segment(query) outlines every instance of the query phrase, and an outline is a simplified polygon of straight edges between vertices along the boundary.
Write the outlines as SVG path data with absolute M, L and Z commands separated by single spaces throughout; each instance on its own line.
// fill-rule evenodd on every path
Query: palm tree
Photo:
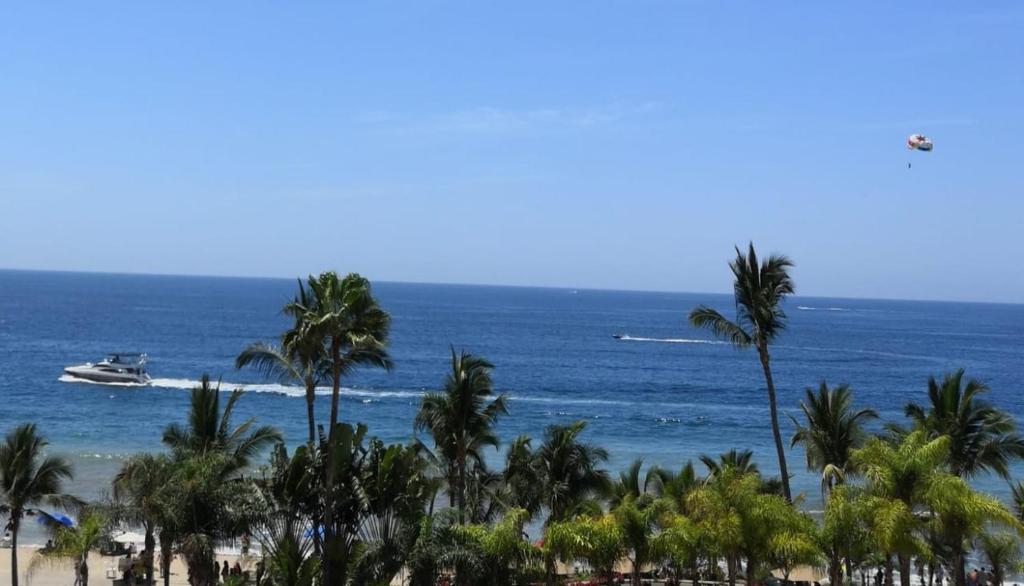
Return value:
M 68 509 L 81 505 L 79 500 L 63 493 L 63 484 L 71 479 L 73 475 L 71 464 L 64 458 L 43 455 L 48 442 L 37 433 L 35 424 L 22 424 L 8 433 L 0 447 L 0 512 L 8 515 L 7 529 L 11 535 L 11 585 L 18 586 L 19 581 L 17 555 L 18 551 L 17 540 L 21 522 L 25 515 L 37 513 L 35 506 L 42 505 L 57 508 Z
M 631 463 L 630 467 L 620 473 L 618 479 L 611 483 L 607 497 L 609 508 L 614 509 L 620 504 L 630 498 L 635 500 L 644 499 L 645 504 L 664 494 L 667 485 L 669 489 L 665 496 L 672 497 L 673 482 L 678 482 L 674 473 L 655 466 L 649 467 L 646 473 L 642 473 L 643 459 L 638 457 Z M 686 468 L 684 467 L 682 474 L 685 474 Z M 692 472 L 692 464 L 689 471 Z
M 106 526 L 106 519 L 100 514 L 96 512 L 87 512 L 80 517 L 77 527 L 66 527 L 59 525 L 55 530 L 55 536 L 52 547 L 40 550 L 29 565 L 28 576 L 32 575 L 36 569 L 43 565 L 54 564 L 70 560 L 74 566 L 76 577 L 75 583 L 84 586 L 88 586 L 89 571 L 88 566 L 88 556 L 90 551 L 97 549 L 105 534 Z
M 1002 586 L 1007 573 L 1018 571 L 1021 565 L 1021 556 L 1020 545 L 1015 535 L 1008 533 L 984 533 L 979 540 L 979 549 L 991 570 L 994 578 L 991 586 Z
M 231 392 L 222 412 L 219 407 L 220 392 L 219 385 L 211 385 L 209 376 L 203 374 L 200 385 L 191 391 L 188 426 L 173 423 L 168 425 L 163 432 L 163 442 L 179 456 L 197 455 L 216 453 L 224 455 L 230 462 L 228 473 L 235 472 L 248 466 L 253 458 L 262 451 L 281 440 L 281 434 L 271 426 L 254 427 L 255 418 L 251 418 L 236 427 L 231 427 L 231 418 L 235 406 L 243 393 L 239 388 Z
M 533 455 L 533 464 L 539 484 L 542 503 L 549 513 L 546 523 L 563 520 L 573 514 L 591 509 L 595 499 L 607 490 L 609 483 L 608 473 L 599 467 L 609 457 L 605 448 L 578 440 L 585 427 L 585 421 L 578 421 L 567 425 L 552 425 L 547 428 L 544 441 Z
M 317 340 L 324 346 L 332 387 L 331 411 L 328 430 L 331 434 L 338 419 L 341 378 L 358 366 L 369 365 L 390 370 L 392 362 L 385 349 L 391 317 L 381 308 L 372 294 L 369 280 L 353 272 L 341 279 L 333 270 L 315 277 L 310 275 L 307 281 L 308 290 L 299 282 L 299 293 L 293 301 L 285 306 L 284 311 L 296 320 L 293 337 L 304 341 Z
M 296 338 L 320 341 L 326 351 L 325 364 L 329 371 L 332 389 L 330 415 L 326 446 L 325 481 L 338 478 L 334 469 L 336 460 L 335 450 L 341 382 L 342 377 L 358 367 L 367 365 L 390 369 L 393 363 L 385 349 L 391 317 L 381 308 L 372 294 L 369 281 L 354 272 L 341 279 L 333 270 L 307 279 L 308 290 L 299 282 L 299 293 L 294 301 L 285 306 L 284 311 L 295 319 Z M 342 551 L 338 536 L 334 534 L 337 491 L 327 486 L 324 507 L 324 543 L 327 550 Z M 337 564 L 326 560 L 322 565 L 324 582 L 332 583 L 346 571 Z
M 502 482 L 507 493 L 507 501 L 512 506 L 526 510 L 532 520 L 542 507 L 539 472 L 535 464 L 532 448 L 532 439 L 526 435 L 519 435 L 511 442 L 507 451 L 505 465 L 502 475 Z
M 554 522 L 545 527 L 545 546 L 549 560 L 556 556 L 567 562 L 577 559 L 585 560 L 605 583 L 611 583 L 615 565 L 621 559 L 626 550 L 625 540 L 619 522 L 610 514 L 595 515 L 582 515 Z M 548 583 L 553 583 L 553 563 L 549 562 Z
M 925 431 L 930 437 L 949 436 L 950 440 L 949 464 L 952 473 L 961 477 L 970 477 L 983 472 L 992 471 L 1007 479 L 1009 474 L 1008 467 L 1010 460 L 1024 457 L 1024 439 L 1016 431 L 1016 425 L 1013 417 L 980 399 L 981 394 L 988 392 L 988 387 L 973 378 L 963 383 L 964 369 L 943 376 L 941 383 L 931 376 L 928 382 L 929 405 L 924 406 L 913 403 L 906 404 L 905 412 L 916 428 Z
M 156 540 L 156 531 L 164 525 L 163 520 L 166 516 L 166 504 L 162 499 L 162 493 L 171 478 L 171 461 L 164 455 L 143 453 L 131 457 L 124 463 L 112 482 L 114 499 L 126 506 L 117 508 L 122 511 L 122 519 L 143 527 L 145 534 L 143 559 L 145 563 L 146 583 L 153 583 Z M 164 552 L 165 556 L 170 552 Z
M 812 549 L 813 520 L 799 512 L 779 494 L 765 493 L 760 475 L 755 472 L 727 464 L 689 495 L 687 504 L 699 533 L 704 535 L 716 557 L 725 557 L 729 584 L 735 585 L 742 560 L 746 560 L 746 578 L 748 583 L 762 578 L 771 567 L 787 567 L 796 563 L 807 563 Z M 714 566 L 718 560 L 712 560 Z
M 801 402 L 800 406 L 806 418 L 806 428 L 793 419 L 796 430 L 792 436 L 791 447 L 801 443 L 805 449 L 808 470 L 817 470 L 821 472 L 821 482 L 823 498 L 835 485 L 843 483 L 847 474 L 854 471 L 850 461 L 851 452 L 862 445 L 866 435 L 861 425 L 864 420 L 877 418 L 877 413 L 871 409 L 853 410 L 851 390 L 846 383 L 830 389 L 823 379 L 816 394 L 811 388 L 806 389 L 806 400 Z
M 886 584 L 892 584 L 891 556 L 896 555 L 899 561 L 902 586 L 909 586 L 911 578 L 910 567 L 910 556 L 926 548 L 917 534 L 923 520 L 918 514 L 929 501 L 929 490 L 943 470 L 948 457 L 949 438 L 944 436 L 931 440 L 922 432 L 915 432 L 906 436 L 901 443 L 895 445 L 880 438 L 873 438 L 851 453 L 851 461 L 865 476 L 869 515 L 872 521 L 872 535 L 886 559 Z M 956 572 L 958 585 L 962 585 L 962 564 Z
M 720 453 L 718 461 L 707 455 L 700 455 L 699 460 L 704 464 L 707 469 L 707 479 L 713 479 L 719 475 L 725 470 L 730 469 L 742 474 L 760 474 L 757 464 L 753 460 L 753 452 L 747 449 L 739 450 L 734 448 L 721 454 Z
M 419 430 L 427 430 L 432 435 L 436 448 L 436 455 L 443 467 L 450 500 L 458 508 L 460 521 L 464 522 L 466 509 L 467 464 L 471 461 L 479 465 L 484 463 L 482 451 L 487 447 L 497 448 L 498 440 L 493 428 L 499 417 L 507 412 L 505 395 L 499 395 L 492 400 L 493 388 L 490 373 L 493 365 L 482 358 L 463 351 L 458 354 L 451 348 L 451 367 L 441 392 L 425 394 L 413 425 Z
M 554 524 L 560 524 L 554 533 L 568 536 L 572 527 L 564 524 L 574 515 L 586 512 L 594 513 L 601 510 L 597 497 L 608 493 L 610 485 L 608 473 L 599 466 L 608 459 L 608 452 L 599 446 L 578 440 L 585 427 L 584 420 L 565 425 L 552 425 L 547 428 L 543 443 L 535 450 L 531 449 L 529 437 L 521 436 L 512 442 L 508 453 L 504 481 L 510 493 L 510 502 L 527 511 L 531 519 L 543 508 L 549 513 L 544 523 L 545 529 Z M 549 549 L 545 557 L 545 571 L 548 583 L 552 583 L 555 575 L 554 549 Z
M 671 502 L 663 499 L 653 500 L 649 495 L 635 496 L 629 494 L 610 512 L 619 525 L 622 535 L 623 542 L 632 566 L 632 586 L 641 586 L 641 573 L 643 566 L 655 560 L 657 556 L 659 543 L 656 538 L 660 522 L 664 514 L 671 510 Z
M 730 321 L 717 311 L 706 306 L 699 306 L 690 312 L 689 320 L 692 325 L 710 330 L 713 334 L 731 343 L 740 350 L 752 346 L 757 350 L 767 388 L 771 425 L 776 447 L 783 491 L 786 499 L 792 501 L 784 448 L 778 421 L 775 388 L 770 365 L 769 346 L 786 327 L 786 315 L 782 308 L 782 301 L 794 292 L 794 285 L 788 271 L 794 265 L 788 257 L 777 255 L 770 256 L 760 265 L 752 242 L 746 256 L 736 247 L 736 257 L 729 265 L 734 275 L 734 294 L 737 317 L 736 321 Z
M 702 483 L 698 478 L 692 462 L 689 461 L 677 472 L 658 467 L 652 467 L 648 474 L 647 484 L 650 492 L 660 498 L 668 498 L 672 500 L 682 513 L 686 514 L 685 505 L 686 497 Z

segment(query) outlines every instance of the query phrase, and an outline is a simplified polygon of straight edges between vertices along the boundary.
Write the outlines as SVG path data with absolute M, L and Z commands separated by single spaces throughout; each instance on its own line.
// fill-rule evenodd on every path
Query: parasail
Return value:
M 907 148 L 911 150 L 930 151 L 933 149 L 933 143 L 929 138 L 921 134 L 913 134 L 908 137 L 907 142 Z

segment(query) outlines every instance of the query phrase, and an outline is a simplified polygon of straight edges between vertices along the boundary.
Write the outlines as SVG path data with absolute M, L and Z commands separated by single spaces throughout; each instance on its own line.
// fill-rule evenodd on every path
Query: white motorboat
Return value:
M 100 383 L 145 384 L 150 383 L 150 377 L 146 371 L 145 367 L 147 355 L 143 353 L 112 353 L 96 364 L 90 363 L 66 367 L 63 372 L 72 377 Z

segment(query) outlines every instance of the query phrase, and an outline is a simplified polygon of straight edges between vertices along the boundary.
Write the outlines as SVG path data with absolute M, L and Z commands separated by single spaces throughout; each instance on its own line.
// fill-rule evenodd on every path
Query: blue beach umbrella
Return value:
M 73 520 L 65 515 L 57 513 L 51 514 L 44 511 L 40 511 L 36 521 L 41 525 L 49 525 L 58 524 L 68 528 L 74 527 Z

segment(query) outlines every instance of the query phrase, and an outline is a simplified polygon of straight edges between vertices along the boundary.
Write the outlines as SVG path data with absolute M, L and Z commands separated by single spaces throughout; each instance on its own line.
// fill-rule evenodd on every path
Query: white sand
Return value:
M 26 574 L 32 559 L 36 555 L 37 547 L 18 547 L 19 573 L 23 584 L 27 586 L 72 586 L 74 582 L 74 571 L 70 562 L 57 565 L 49 565 L 39 566 L 26 580 Z M 89 557 L 89 585 L 111 585 L 111 578 L 106 577 L 108 568 L 113 569 L 117 579 L 122 576 L 116 569 L 120 558 L 100 555 L 94 552 Z M 186 568 L 182 561 L 177 558 L 172 562 L 170 585 L 175 586 L 188 586 Z M 11 557 L 11 549 L 0 549 L 0 584 L 9 584 Z M 220 564 L 226 559 L 231 567 L 240 557 L 236 555 L 218 555 L 217 560 Z M 255 560 L 241 560 L 242 568 L 254 571 Z M 156 579 L 158 584 L 162 584 L 162 577 L 157 568 Z

